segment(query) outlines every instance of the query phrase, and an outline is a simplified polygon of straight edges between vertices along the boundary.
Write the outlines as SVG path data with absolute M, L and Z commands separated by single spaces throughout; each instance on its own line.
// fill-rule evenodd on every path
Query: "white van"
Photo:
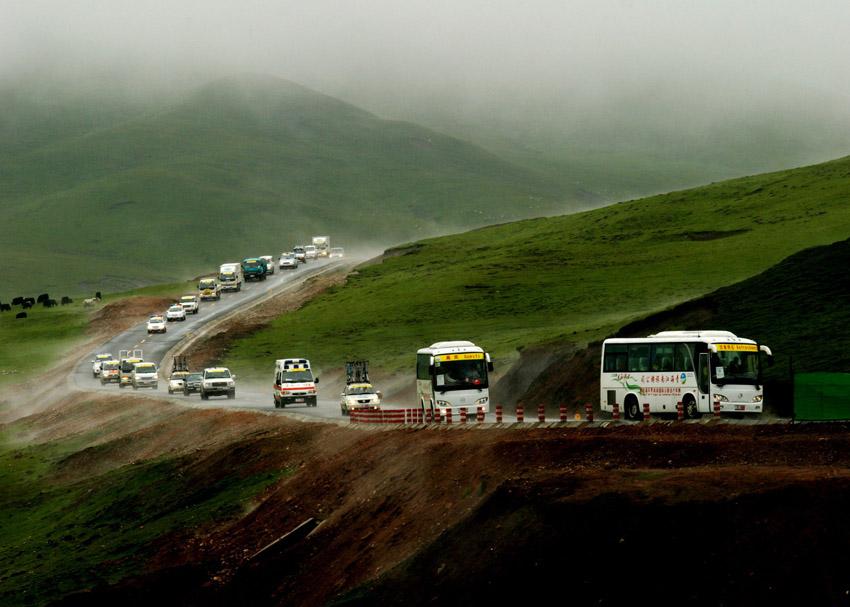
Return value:
M 152 362 L 139 362 L 134 364 L 130 377 L 130 382 L 134 390 L 145 387 L 157 389 L 158 385 L 158 374 L 156 365 Z

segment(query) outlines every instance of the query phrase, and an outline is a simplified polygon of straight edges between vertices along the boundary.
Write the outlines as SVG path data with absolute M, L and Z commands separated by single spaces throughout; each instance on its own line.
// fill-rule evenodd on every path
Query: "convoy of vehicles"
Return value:
M 182 296 L 179 303 L 183 308 L 187 314 L 191 313 L 193 314 L 197 314 L 199 310 L 199 299 L 197 295 L 191 294 Z
M 222 367 L 205 368 L 200 384 L 200 394 L 202 399 L 206 400 L 211 396 L 218 396 L 225 395 L 229 399 L 234 399 L 236 394 L 235 381 L 235 377 L 230 373 L 229 369 Z
M 168 309 L 166 313 L 166 319 L 169 321 L 186 321 L 186 312 L 182 305 L 178 304 L 172 304 Z
M 228 262 L 220 266 L 219 277 L 220 286 L 223 291 L 241 291 L 243 280 L 243 273 L 241 264 L 234 262 Z
M 149 333 L 165 333 L 167 330 L 167 324 L 164 317 L 159 314 L 155 315 L 151 315 L 147 323 L 146 328 Z
M 221 286 L 214 278 L 208 278 L 206 279 L 201 279 L 198 286 L 200 298 L 202 300 L 220 300 L 221 296 Z
M 449 411 L 460 413 L 462 409 L 469 415 L 486 414 L 489 410 L 489 393 L 488 372 L 492 372 L 493 366 L 489 355 L 483 349 L 468 341 L 448 341 L 435 343 L 428 347 L 418 350 L 416 366 L 416 387 L 420 406 L 424 412 L 431 411 L 433 415 L 444 417 Z
M 274 407 L 279 408 L 284 408 L 289 404 L 302 404 L 313 407 L 317 406 L 317 393 L 315 384 L 319 383 L 319 378 L 313 376 L 309 360 L 301 358 L 276 359 L 273 391 Z
M 92 369 L 93 377 L 95 378 L 99 377 L 102 363 L 107 360 L 110 360 L 114 357 L 109 353 L 101 353 L 96 355 L 92 361 Z
M 772 363 L 772 353 L 768 347 L 725 331 L 665 331 L 643 338 L 611 338 L 603 342 L 600 385 L 602 411 L 612 411 L 615 403 L 623 410 L 626 420 L 642 419 L 644 404 L 649 404 L 649 413 L 677 413 L 678 403 L 682 403 L 685 417 L 695 419 L 706 413 L 713 413 L 714 403 L 719 403 L 720 412 L 740 413 L 762 413 L 764 402 L 761 353 L 766 355 L 768 363 Z
M 260 259 L 265 263 L 266 267 L 265 273 L 268 275 L 275 275 L 275 265 L 274 261 L 273 256 L 267 255 L 269 256 L 260 256 Z
M 154 362 L 136 362 L 130 374 L 130 384 L 134 390 L 147 387 L 155 390 L 158 386 L 158 371 Z
M 312 246 L 314 246 L 316 250 L 318 257 L 328 257 L 329 253 L 330 245 L 330 240 L 329 236 L 314 236 L 312 239 Z

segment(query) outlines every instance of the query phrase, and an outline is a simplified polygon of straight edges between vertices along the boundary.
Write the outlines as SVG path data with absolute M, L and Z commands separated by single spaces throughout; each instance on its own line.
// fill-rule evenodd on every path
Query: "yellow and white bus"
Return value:
M 489 385 L 488 372 L 492 372 L 493 366 L 489 355 L 480 347 L 468 341 L 436 342 L 429 347 L 417 351 L 416 383 L 420 406 L 424 412 L 431 411 L 435 416 L 445 417 L 450 410 L 459 415 L 461 409 L 465 409 L 468 415 L 476 415 L 480 412 L 486 414 L 489 410 Z
M 714 403 L 719 402 L 721 412 L 757 414 L 763 412 L 764 400 L 761 352 L 772 364 L 772 353 L 768 347 L 725 331 L 665 331 L 643 338 L 611 338 L 603 342 L 601 366 L 601 410 L 612 412 L 614 402 L 618 404 L 626 419 L 642 419 L 644 404 L 648 403 L 650 413 L 677 413 L 677 403 L 683 403 L 685 417 L 695 419 L 714 410 Z

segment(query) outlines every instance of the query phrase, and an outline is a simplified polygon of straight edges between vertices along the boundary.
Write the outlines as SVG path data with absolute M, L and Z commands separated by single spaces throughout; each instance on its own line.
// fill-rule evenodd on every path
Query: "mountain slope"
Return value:
M 628 322 L 759 274 L 795 252 L 816 245 L 846 239 L 850 231 L 850 157 L 815 166 L 729 181 L 701 188 L 617 204 L 602 209 L 560 217 L 531 220 L 423 241 L 396 252 L 380 264 L 361 269 L 345 286 L 274 322 L 271 328 L 235 345 L 226 361 L 244 375 L 264 374 L 264 353 L 285 342 L 292 351 L 310 351 L 313 362 L 334 367 L 353 357 L 368 358 L 376 371 L 408 372 L 416 349 L 440 340 L 471 339 L 493 352 L 502 371 L 518 358 L 518 350 L 541 344 L 572 342 L 582 344 L 606 337 Z
M 213 270 L 219 263 L 258 254 L 278 254 L 318 233 L 330 234 L 339 245 L 400 242 L 427 235 L 531 216 L 571 211 L 594 199 L 580 190 L 567 191 L 530 171 L 515 167 L 472 145 L 408 123 L 383 121 L 365 111 L 285 81 L 253 76 L 216 81 L 131 120 L 91 130 L 82 135 L 58 138 L 0 161 L 4 202 L 0 217 L 7 229 L 3 249 L 10 262 L 0 287 L 0 296 L 13 296 L 12 290 L 119 288 L 189 276 Z M 29 266 L 36 258 L 40 267 L 35 275 Z

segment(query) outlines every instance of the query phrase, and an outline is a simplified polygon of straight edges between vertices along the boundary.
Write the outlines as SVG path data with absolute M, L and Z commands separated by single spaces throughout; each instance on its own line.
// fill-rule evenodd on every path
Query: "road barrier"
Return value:
M 545 405 L 541 403 L 539 404 L 538 405 L 538 422 L 545 422 Z
M 721 410 L 720 401 L 714 401 L 714 417 L 716 418 L 720 418 L 720 412 Z
M 615 403 L 612 404 L 612 417 L 613 421 L 619 421 L 620 419 L 620 413 L 619 404 L 615 402 Z
M 648 403 L 644 403 L 643 408 L 643 417 L 644 421 L 649 421 L 650 419 L 650 404 Z
M 567 409 L 565 404 L 561 404 L 559 414 L 560 412 L 560 422 L 564 424 L 567 420 Z
M 466 407 L 461 407 L 459 411 L 460 415 L 460 421 L 461 423 L 465 423 L 467 422 L 468 410 Z
M 520 423 L 524 422 L 524 408 L 522 404 L 517 404 L 516 407 L 516 412 L 517 422 L 521 422 Z
M 354 423 L 383 424 L 409 424 L 430 423 L 430 412 L 425 416 L 420 408 L 414 409 L 388 409 L 384 410 L 364 409 L 363 410 L 353 409 L 350 412 L 350 421 Z
M 446 423 L 448 424 L 452 424 L 452 410 L 447 408 L 446 413 Z
M 586 406 L 586 419 L 588 422 L 592 422 L 594 418 L 593 413 L 593 404 L 591 403 L 587 403 Z
M 484 407 L 479 407 L 477 413 L 477 420 L 479 423 L 483 423 L 485 419 Z
M 677 418 L 680 422 L 684 419 L 684 403 L 680 401 L 681 402 L 677 402 Z
M 496 405 L 496 423 L 502 423 L 503 419 L 503 414 L 502 405 Z

